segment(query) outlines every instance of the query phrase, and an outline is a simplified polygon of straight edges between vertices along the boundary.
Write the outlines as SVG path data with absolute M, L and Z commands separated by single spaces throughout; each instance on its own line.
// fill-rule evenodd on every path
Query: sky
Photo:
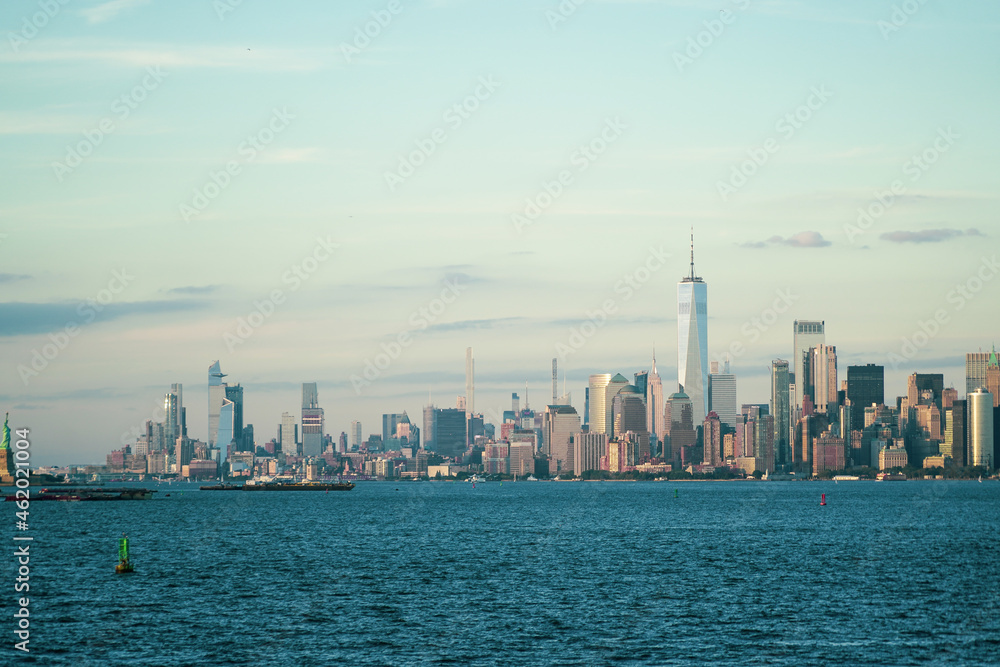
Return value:
M 381 413 L 407 411 L 416 422 L 427 401 L 450 408 L 464 392 L 465 348 L 474 347 L 477 408 L 492 422 L 516 391 L 538 410 L 550 401 L 551 358 L 580 413 L 589 374 L 648 370 L 653 352 L 666 389 L 676 385 L 676 282 L 689 272 L 690 233 L 694 228 L 696 272 L 708 283 L 710 359 L 730 357 L 741 404 L 768 401 L 770 359 L 791 357 L 793 321 L 823 319 L 844 379 L 848 364 L 885 364 L 887 399 L 903 393 L 911 372 L 938 372 L 964 393 L 964 353 L 993 346 L 998 333 L 998 105 L 1000 5 L 967 1 L 864 1 L 418 0 L 271 3 L 203 0 L 85 2 L 5 2 L 0 9 L 0 366 L 0 405 L 16 427 L 30 427 L 35 465 L 101 463 L 148 419 L 158 419 L 170 383 L 183 383 L 190 437 L 207 439 L 207 369 L 214 359 L 245 391 L 245 417 L 260 444 L 275 436 L 282 411 L 299 415 L 302 382 L 317 382 L 328 431 L 336 437 L 358 419 L 365 434 L 380 433 Z

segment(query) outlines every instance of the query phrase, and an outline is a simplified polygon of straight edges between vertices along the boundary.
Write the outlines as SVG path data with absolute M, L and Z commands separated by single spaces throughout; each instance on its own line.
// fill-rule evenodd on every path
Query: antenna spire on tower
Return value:
M 691 269 L 690 277 L 693 281 L 695 279 L 694 260 L 694 252 L 693 229 L 693 225 L 691 228 L 691 256 L 690 271 Z

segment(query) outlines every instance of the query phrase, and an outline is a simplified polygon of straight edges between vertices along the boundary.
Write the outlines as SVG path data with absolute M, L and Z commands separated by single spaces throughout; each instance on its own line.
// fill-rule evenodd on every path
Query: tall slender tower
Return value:
M 770 411 L 774 418 L 773 426 L 774 430 L 773 440 L 775 452 L 776 464 L 784 466 L 791 464 L 791 455 L 789 447 L 789 391 L 790 383 L 789 364 L 787 360 L 776 359 L 771 362 L 771 388 Z
M 208 447 L 219 447 L 224 450 L 229 444 L 228 440 L 220 446 L 218 442 L 218 437 L 220 414 L 223 404 L 226 399 L 225 392 L 225 385 L 222 380 L 226 375 L 221 372 L 220 362 L 216 360 L 210 366 L 208 370 Z
M 662 440 L 665 433 L 663 419 L 663 401 L 662 382 L 656 368 L 655 347 L 653 351 L 652 365 L 647 384 L 647 431 L 658 440 Z
M 552 358 L 552 405 L 556 405 L 558 401 L 557 382 L 557 358 Z
M 708 384 L 707 321 L 707 284 L 695 274 L 694 258 L 693 229 L 692 227 L 690 275 L 682 279 L 677 285 L 678 361 L 678 383 L 692 402 L 693 422 L 698 425 L 703 422 L 707 414 L 706 391 Z
M 468 416 L 474 413 L 474 367 L 473 348 L 469 346 L 466 350 L 466 410 Z

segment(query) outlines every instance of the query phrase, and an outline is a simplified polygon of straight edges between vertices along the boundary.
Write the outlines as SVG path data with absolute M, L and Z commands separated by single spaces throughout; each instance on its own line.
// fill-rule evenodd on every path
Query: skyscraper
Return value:
M 225 450 L 228 441 L 220 446 L 218 442 L 219 419 L 222 406 L 225 399 L 225 388 L 222 379 L 226 375 L 221 372 L 220 362 L 216 360 L 210 366 L 208 370 L 208 444 L 210 448 L 215 447 Z
M 702 461 L 703 465 L 717 466 L 721 465 L 722 461 L 721 434 L 721 421 L 718 414 L 711 410 L 703 423 L 703 456 Z
M 603 432 L 609 434 L 609 439 L 614 432 L 613 427 L 614 420 L 613 409 L 613 400 L 620 390 L 630 385 L 626 377 L 619 373 L 612 378 L 605 389 L 605 401 L 604 405 L 605 413 L 605 427 Z
M 231 439 L 235 441 L 234 451 L 252 451 L 252 442 L 248 446 L 243 437 L 244 421 L 243 416 L 244 402 L 243 389 L 240 384 L 232 385 L 224 384 L 226 401 L 232 403 L 231 423 L 228 416 L 225 425 L 231 432 Z M 230 442 L 222 442 L 219 448 L 225 449 Z M 223 419 L 220 414 L 220 430 L 221 432 Z
M 302 383 L 302 410 L 301 415 L 302 455 L 306 457 L 317 457 L 321 456 L 323 448 L 324 422 L 324 411 L 318 404 L 318 392 L 317 383 Z
M 386 413 L 382 415 L 382 438 L 388 449 L 390 440 L 397 438 L 397 425 L 402 422 L 405 413 Z
M 286 455 L 296 456 L 298 452 L 296 432 L 297 430 L 297 425 L 293 414 L 286 412 L 282 412 L 279 438 L 281 445 L 281 451 Z
M 605 401 L 607 388 L 612 378 L 611 374 L 603 373 L 591 375 L 589 379 L 588 395 L 589 403 L 588 419 L 590 432 L 599 433 L 606 433 L 606 406 Z
M 966 353 L 966 394 L 973 392 L 978 388 L 983 387 L 994 396 L 994 407 L 1000 406 L 1000 361 L 994 348 L 990 353 Z
M 353 450 L 359 449 L 362 439 L 362 425 L 360 421 L 352 421 L 350 429 L 350 444 Z
M 848 366 L 847 371 L 847 397 L 851 402 L 851 430 L 862 430 L 864 426 L 864 409 L 876 405 L 884 405 L 884 367 L 880 365 L 868 364 L 864 366 Z
M 794 379 L 796 386 L 796 391 L 794 407 L 802 407 L 802 400 L 805 393 L 805 386 L 810 380 L 804 371 L 805 356 L 812 347 L 825 343 L 825 321 L 802 321 L 796 320 L 793 325 L 794 336 L 793 345 Z
M 574 469 L 572 436 L 580 431 L 581 421 L 576 409 L 571 406 L 555 405 L 548 405 L 544 414 L 543 423 L 544 450 L 550 461 L 550 473 L 569 472 Z
M 730 372 L 728 360 L 722 372 L 713 372 L 709 374 L 708 411 L 716 413 L 721 422 L 731 427 L 735 427 L 737 423 L 742 421 L 737 405 L 737 383 L 736 376 Z
M 822 343 L 810 349 L 811 361 L 809 365 L 811 385 L 814 393 L 812 400 L 816 410 L 831 415 L 836 415 L 838 385 L 837 378 L 837 363 L 836 348 Z
M 708 360 L 707 343 L 707 285 L 701 278 L 695 275 L 694 262 L 693 235 L 692 230 L 690 274 L 677 285 L 678 367 L 678 382 L 682 391 L 691 399 L 694 422 L 700 424 L 707 415 Z
M 454 408 L 437 409 L 432 407 L 432 417 L 431 430 L 433 434 L 433 443 L 434 451 L 446 458 L 452 458 L 462 455 L 466 450 L 466 440 L 467 426 L 466 413 L 464 409 Z M 425 418 L 425 429 L 427 424 Z
M 164 418 L 164 439 L 169 442 L 175 441 L 177 437 L 183 435 L 183 426 L 182 422 L 183 412 L 182 384 L 172 384 L 170 391 L 165 395 L 164 406 L 165 417 Z
M 962 467 L 966 465 L 966 417 L 967 401 L 962 399 L 953 401 L 951 406 L 945 410 L 945 421 L 944 440 L 940 448 L 941 454 L 952 458 L 955 466 Z
M 789 447 L 789 364 L 786 360 L 776 359 L 771 362 L 771 390 L 770 411 L 774 419 L 774 432 L 773 436 L 776 464 L 784 466 L 791 464 L 791 453 Z
M 994 467 L 993 395 L 981 387 L 967 395 L 967 400 L 969 413 L 968 428 L 969 435 L 970 465 L 990 468 Z
M 237 436 L 234 426 L 234 412 L 235 405 L 233 401 L 223 397 L 223 399 L 218 418 L 218 427 L 216 433 L 216 445 L 220 451 L 221 460 L 226 461 L 231 450 L 235 453 L 237 445 L 234 441 Z
M 649 435 L 647 429 L 647 412 L 644 394 L 635 385 L 626 385 L 617 392 L 612 401 L 613 427 L 611 434 L 612 439 L 620 440 L 626 433 L 631 431 L 636 434 L 638 447 L 637 454 L 640 460 L 650 455 Z
M 693 407 L 690 399 L 683 391 L 678 391 L 668 397 L 664 408 L 665 416 L 665 426 L 670 446 L 669 455 L 664 449 L 664 458 L 670 458 L 675 465 L 686 465 L 692 462 L 691 457 L 693 448 L 696 442 L 696 432 L 693 420 Z
M 665 433 L 663 418 L 663 391 L 662 382 L 656 368 L 655 349 L 653 351 L 652 365 L 648 380 L 646 396 L 647 412 L 647 430 L 655 440 L 662 440 Z

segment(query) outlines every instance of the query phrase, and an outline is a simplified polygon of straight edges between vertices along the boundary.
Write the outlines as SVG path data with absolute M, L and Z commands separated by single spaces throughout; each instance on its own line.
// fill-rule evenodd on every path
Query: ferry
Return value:
M 876 481 L 903 481 L 907 480 L 906 474 L 898 473 L 893 473 L 879 472 L 876 476 Z
M 199 490 L 222 491 L 350 491 L 356 486 L 352 483 L 348 482 L 329 483 L 303 482 L 301 483 L 249 483 L 241 485 L 223 484 L 211 486 L 201 486 Z

